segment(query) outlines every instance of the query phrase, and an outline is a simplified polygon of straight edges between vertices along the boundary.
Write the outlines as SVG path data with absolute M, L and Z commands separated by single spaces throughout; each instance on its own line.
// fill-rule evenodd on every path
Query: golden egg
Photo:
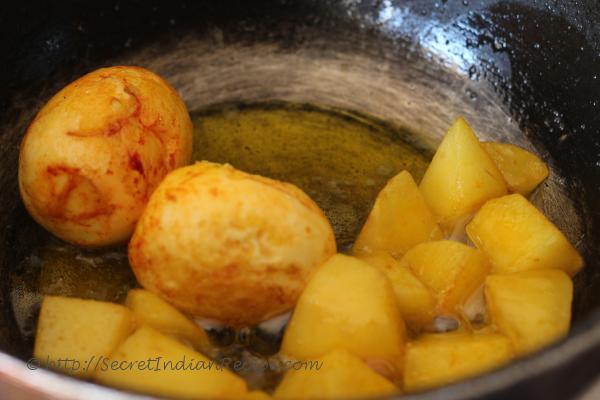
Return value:
M 319 207 L 303 192 L 293 185 L 239 171 L 228 165 L 203 162 L 172 171 L 154 192 L 138 224 L 129 246 L 130 263 L 140 284 L 193 316 L 216 320 L 232 326 L 250 326 L 291 309 L 315 269 L 336 252 L 335 237 L 331 225 Z
M 39 112 L 29 127 L 21 145 L 19 163 L 19 187 L 25 206 L 35 220 L 55 235 L 70 243 L 87 246 L 101 246 L 122 242 L 129 238 L 152 192 L 170 170 L 190 163 L 192 148 L 192 125 L 185 105 L 175 90 L 159 76 L 145 69 L 136 67 L 113 67 L 96 70 L 78 79 L 59 91 Z

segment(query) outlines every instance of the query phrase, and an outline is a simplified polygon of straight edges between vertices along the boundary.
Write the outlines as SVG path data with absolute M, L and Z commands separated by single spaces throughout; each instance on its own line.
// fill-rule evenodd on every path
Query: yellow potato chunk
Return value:
M 442 234 L 418 187 L 408 171 L 403 171 L 390 180 L 377 196 L 375 203 L 354 245 L 353 249 L 355 254 L 362 254 L 377 251 L 386 251 L 395 256 L 401 256 L 415 245 L 425 241 L 441 239 Z
M 395 293 L 402 316 L 408 327 L 415 332 L 419 332 L 430 323 L 435 314 L 436 301 L 431 291 L 418 279 L 414 275 L 407 266 L 400 263 L 388 253 L 384 252 L 378 252 L 373 254 L 362 256 L 360 258 L 385 273 L 391 283 Z
M 491 275 L 486 279 L 485 288 L 485 294 L 488 311 L 492 321 L 500 331 L 512 340 L 516 351 L 520 354 L 532 352 L 561 338 L 567 334 L 570 324 L 573 287 L 570 277 L 560 270 L 534 270 L 505 275 Z
M 156 295 L 146 290 L 140 289 L 132 289 L 128 293 L 125 303 L 133 312 L 138 323 L 146 324 L 161 332 L 175 337 L 191 344 L 195 349 L 199 350 L 205 354 L 210 354 L 212 347 L 209 339 L 205 331 L 174 307 Z
M 263 391 L 259 390 L 255 390 L 249 392 L 242 397 L 241 398 L 241 399 L 246 400 L 269 400 L 273 398 L 270 395 Z
M 444 333 L 424 335 L 416 341 L 408 343 L 405 359 L 404 389 L 408 392 L 420 391 L 452 383 L 462 379 L 484 373 L 501 366 L 511 360 L 513 353 L 511 342 L 505 336 L 498 334 L 476 333 Z
M 576 250 L 557 227 L 553 224 L 532 204 L 519 194 L 515 194 L 492 200 L 485 204 L 466 228 L 468 236 L 478 248 L 485 252 L 492 265 L 494 273 L 509 273 L 535 269 L 562 269 L 571 276 L 575 275 L 583 266 L 583 260 Z
M 183 399 L 214 398 L 239 398 L 247 393 L 246 383 L 243 379 L 197 352 L 149 327 L 142 327 L 121 344 L 106 362 L 101 362 L 96 369 L 95 380 L 100 383 L 120 389 L 130 390 L 163 397 Z
M 482 285 L 490 270 L 490 266 L 482 252 L 458 242 L 445 240 L 420 244 L 409 251 L 401 260 L 401 264 L 406 265 L 423 284 L 433 291 L 437 300 L 437 312 L 443 314 L 451 314 L 459 312 L 460 308 L 475 290 Z
M 96 70 L 76 80 L 57 93 L 39 112 L 29 127 L 21 144 L 19 162 L 19 187 L 24 204 L 34 219 L 53 234 L 70 243 L 87 246 L 101 246 L 124 242 L 129 238 L 152 192 L 169 171 L 189 163 L 192 152 L 192 124 L 185 105 L 175 90 L 159 76 L 143 68 L 118 66 Z
M 301 368 L 296 370 L 292 369 L 287 372 L 274 394 L 274 398 L 307 399 L 311 398 L 318 399 L 360 398 L 391 395 L 398 392 L 398 388 L 393 384 L 369 368 L 360 358 L 345 350 L 332 350 L 315 363 L 313 367 Z
M 129 260 L 135 274 L 141 285 L 192 316 L 214 319 L 231 326 L 250 326 L 287 311 L 293 307 L 315 268 L 336 253 L 336 243 L 332 227 L 320 208 L 296 186 L 240 171 L 228 165 L 201 162 L 174 171 L 168 175 L 153 194 L 139 222 L 129 245 Z
M 93 372 L 93 365 L 102 357 L 108 357 L 117 347 L 133 330 L 135 326 L 133 316 L 129 310 L 121 305 L 105 302 L 53 296 L 46 296 L 43 300 L 39 317 L 34 351 L 34 355 L 42 365 L 76 376 L 86 378 L 91 376 Z M 72 361 L 58 361 L 67 359 Z
M 336 348 L 346 349 L 366 360 L 381 363 L 386 363 L 390 370 L 395 371 L 401 362 L 405 340 L 405 329 L 391 284 L 382 272 L 365 262 L 355 258 L 339 254 L 332 257 L 318 269 L 303 292 L 300 298 L 285 332 L 281 348 L 282 353 L 292 358 L 306 360 L 317 358 Z
M 509 191 L 515 193 L 519 193 L 525 196 L 529 195 L 539 184 L 547 178 L 549 171 L 545 163 L 536 155 L 526 150 L 512 144 L 491 142 L 485 142 L 481 144 L 485 150 L 492 159 L 502 174 L 507 184 Z
M 432 211 L 440 218 L 440 222 L 445 229 L 451 231 L 456 223 L 465 216 L 474 212 L 484 203 L 490 199 L 501 196 L 507 193 L 507 188 L 503 176 L 493 161 L 481 146 L 473 131 L 463 118 L 458 118 L 451 127 L 438 148 L 420 184 L 420 188 L 427 203 Z

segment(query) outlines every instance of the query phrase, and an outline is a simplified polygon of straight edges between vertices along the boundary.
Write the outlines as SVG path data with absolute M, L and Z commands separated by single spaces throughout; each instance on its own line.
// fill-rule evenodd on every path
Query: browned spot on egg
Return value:
M 134 170 L 141 174 L 143 177 L 144 173 L 144 168 L 139 155 L 137 152 L 135 152 L 129 155 L 129 167 Z
M 286 274 L 293 277 L 302 275 L 301 274 L 301 268 L 295 265 L 290 265 L 285 271 Z
M 219 192 L 218 188 L 214 187 L 212 187 L 209 189 L 209 193 L 214 197 L 219 197 L 220 192 Z
M 82 224 L 88 219 L 103 215 L 110 215 L 114 210 L 114 206 L 106 204 L 100 191 L 94 183 L 88 178 L 81 174 L 80 169 L 62 165 L 47 166 L 47 178 L 42 178 L 48 180 L 50 195 L 47 199 L 44 199 L 45 205 L 46 215 L 54 218 L 68 220 Z
M 165 196 L 167 200 L 175 202 L 177 199 L 177 198 L 173 193 L 167 192 L 165 195 Z

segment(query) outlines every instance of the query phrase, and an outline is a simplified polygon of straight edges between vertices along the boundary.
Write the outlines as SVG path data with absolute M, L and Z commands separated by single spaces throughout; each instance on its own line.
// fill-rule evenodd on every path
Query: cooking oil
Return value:
M 429 154 L 419 148 L 417 143 L 412 142 L 410 133 L 366 116 L 341 110 L 305 105 L 275 102 L 264 104 L 228 104 L 210 108 L 194 114 L 193 119 L 195 129 L 194 159 L 230 164 L 241 170 L 292 183 L 304 190 L 324 211 L 332 224 L 340 250 L 345 250 L 352 244 L 369 212 L 376 196 L 388 179 L 403 170 L 408 170 L 418 183 L 428 166 Z

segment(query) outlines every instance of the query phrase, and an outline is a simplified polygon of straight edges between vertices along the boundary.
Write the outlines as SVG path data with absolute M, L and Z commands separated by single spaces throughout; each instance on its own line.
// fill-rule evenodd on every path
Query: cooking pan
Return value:
M 26 362 L 31 355 L 39 276 L 23 268 L 24 260 L 31 260 L 32 250 L 51 239 L 27 214 L 19 198 L 16 175 L 19 142 L 34 115 L 53 93 L 70 81 L 98 67 L 119 64 L 144 66 L 164 76 L 182 95 L 192 113 L 221 103 L 283 101 L 337 108 L 366 115 L 406 130 L 422 145 L 433 150 L 456 115 L 465 115 L 483 139 L 508 141 L 536 151 L 552 168 L 550 179 L 534 194 L 534 202 L 561 228 L 584 256 L 587 267 L 576 277 L 572 329 L 568 337 L 553 346 L 492 373 L 443 388 L 405 398 L 438 399 L 576 398 L 586 392 L 600 372 L 600 125 L 600 4 L 596 1 L 560 1 L 426 0 L 414 1 L 370 0 L 150 1 L 73 1 L 36 3 L 23 0 L 0 5 L 0 52 L 3 58 L 0 80 L 0 271 L 0 388 L 3 398 L 119 398 L 133 396 L 43 370 L 31 370 Z

